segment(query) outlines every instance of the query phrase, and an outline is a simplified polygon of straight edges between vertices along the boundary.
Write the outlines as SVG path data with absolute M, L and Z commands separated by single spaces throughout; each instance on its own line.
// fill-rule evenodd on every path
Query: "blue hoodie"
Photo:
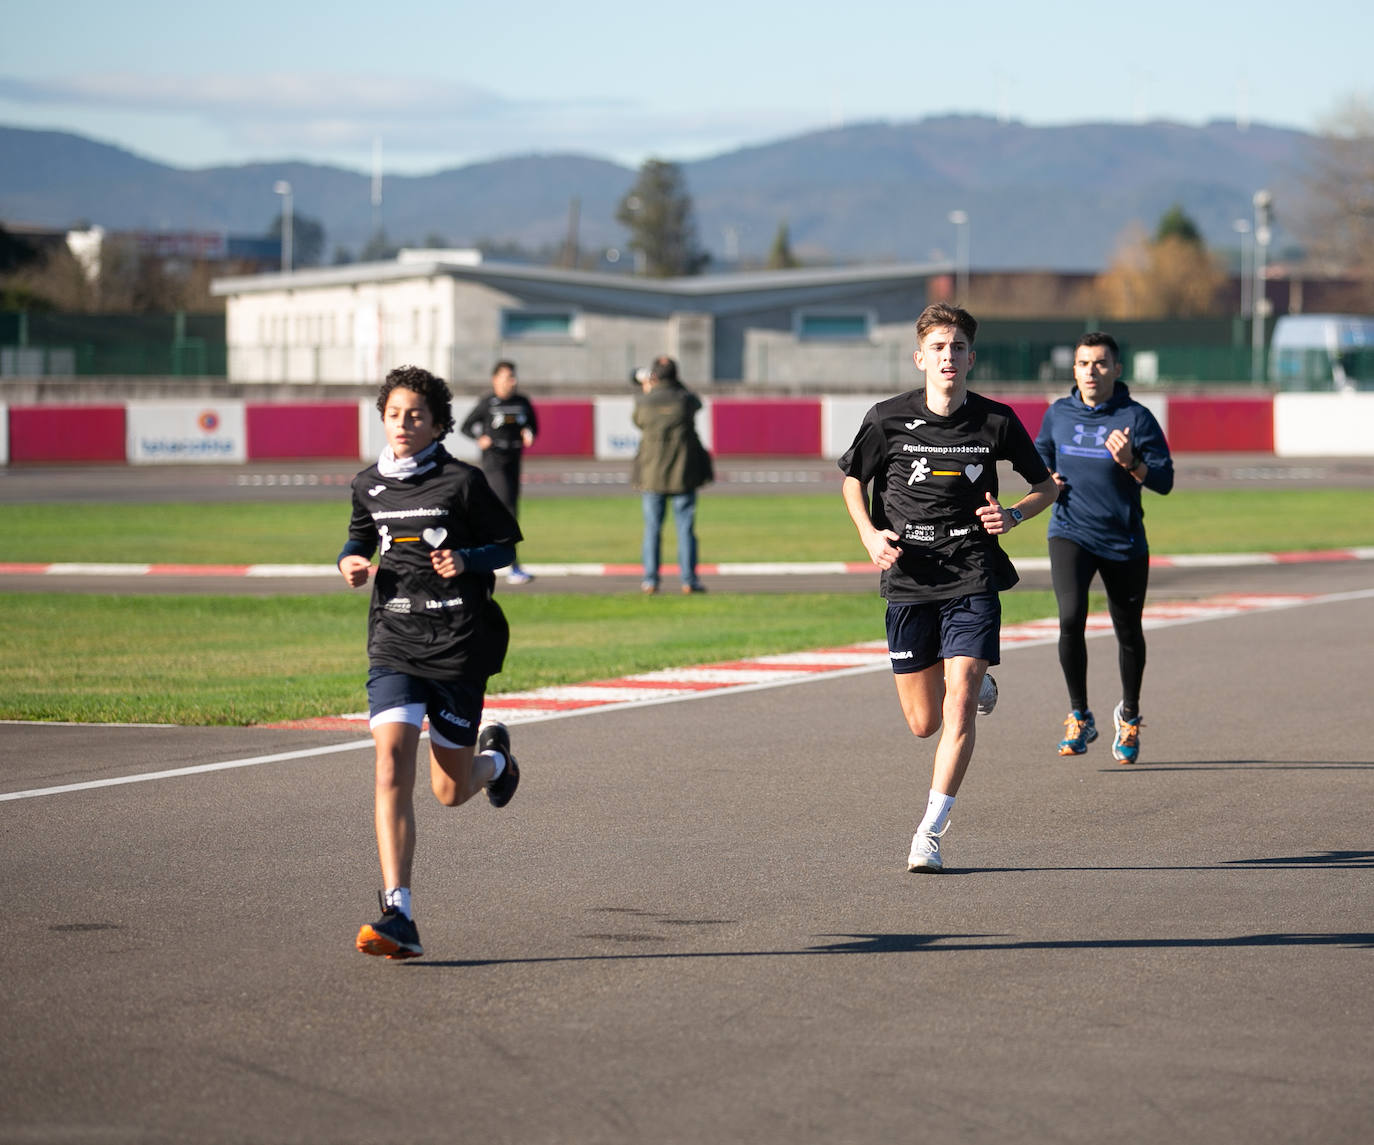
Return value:
M 1100 558 L 1123 561 L 1148 555 L 1141 500 L 1142 485 L 1114 460 L 1104 444 L 1111 430 L 1129 427 L 1136 453 L 1150 467 L 1143 486 L 1163 495 L 1169 493 L 1175 480 L 1172 460 L 1163 431 L 1151 411 L 1131 398 L 1127 385 L 1118 381 L 1107 401 L 1093 408 L 1085 405 L 1075 385 L 1068 396 L 1055 401 L 1047 411 L 1034 444 L 1048 467 L 1066 481 L 1053 508 L 1047 536 L 1067 538 Z

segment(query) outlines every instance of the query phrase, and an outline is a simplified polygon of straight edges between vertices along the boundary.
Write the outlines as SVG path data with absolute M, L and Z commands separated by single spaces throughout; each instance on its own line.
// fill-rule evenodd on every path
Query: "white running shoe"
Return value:
M 981 684 L 977 707 L 977 714 L 982 715 L 990 715 L 996 706 L 998 699 L 998 686 L 993 676 L 989 673 L 985 673 Z
M 528 583 L 534 579 L 533 574 L 529 573 L 518 566 L 512 566 L 511 570 L 506 577 L 506 583 L 510 585 L 523 585 Z
M 943 865 L 938 842 L 948 829 L 948 820 L 940 832 L 922 831 L 918 830 L 913 837 L 911 848 L 908 859 L 908 872 L 913 873 L 938 873 L 942 871 Z

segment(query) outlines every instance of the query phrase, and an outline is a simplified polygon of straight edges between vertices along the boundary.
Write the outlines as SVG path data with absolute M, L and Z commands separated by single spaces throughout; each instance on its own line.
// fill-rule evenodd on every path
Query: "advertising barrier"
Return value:
M 212 403 L 196 402 L 132 401 L 126 405 L 126 460 L 134 464 L 242 463 L 248 459 L 244 402 L 231 401 Z
M 134 401 L 118 405 L 0 405 L 0 464 L 49 463 L 188 463 L 320 458 L 373 460 L 386 442 L 374 403 L 365 401 L 285 403 Z M 1156 414 L 1175 453 L 1274 453 L 1281 456 L 1369 456 L 1374 453 L 1374 394 L 1301 394 L 1232 398 L 1144 395 L 1141 400 Z M 776 456 L 836 458 L 848 447 L 866 410 L 885 395 L 848 395 L 777 399 L 707 398 L 696 422 L 704 445 L 720 457 Z M 639 434 L 632 421 L 632 395 L 535 401 L 541 428 L 532 456 L 629 461 L 638 447 Z M 992 396 L 1011 405 L 1032 435 L 1036 434 L 1052 396 Z M 445 441 L 450 453 L 474 461 L 478 451 L 471 440 L 455 432 Z

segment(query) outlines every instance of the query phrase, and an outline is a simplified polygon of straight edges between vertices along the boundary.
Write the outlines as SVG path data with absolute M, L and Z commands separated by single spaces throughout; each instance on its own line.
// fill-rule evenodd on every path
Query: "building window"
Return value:
M 871 337 L 872 315 L 867 311 L 814 310 L 797 312 L 795 322 L 796 336 L 803 340 L 867 340 Z
M 506 339 L 574 339 L 579 336 L 578 325 L 575 312 L 571 310 L 531 309 L 507 310 L 502 312 L 502 337 Z

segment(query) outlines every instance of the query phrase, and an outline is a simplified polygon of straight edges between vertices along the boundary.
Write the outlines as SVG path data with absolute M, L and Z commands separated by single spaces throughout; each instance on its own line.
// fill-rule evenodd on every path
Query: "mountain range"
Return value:
M 793 252 L 806 263 L 898 262 L 953 258 L 957 241 L 950 211 L 967 212 L 970 265 L 975 269 L 1100 270 L 1133 223 L 1150 232 L 1170 206 L 1181 205 L 1212 247 L 1236 249 L 1235 220 L 1252 218 L 1252 193 L 1263 186 L 1274 193 L 1278 225 L 1301 214 L 1304 172 L 1316 137 L 1296 130 L 1217 121 L 1198 128 L 1168 122 L 1034 126 L 977 116 L 943 116 L 903 123 L 873 122 L 837 127 L 679 164 L 694 204 L 699 240 L 719 264 L 765 256 L 781 223 L 787 223 Z M 328 253 L 342 247 L 356 254 L 380 224 L 393 242 L 416 246 L 438 236 L 450 247 L 497 241 L 535 249 L 564 242 L 576 200 L 577 239 L 584 251 L 623 245 L 628 235 L 614 220 L 616 205 L 636 180 L 635 169 L 589 155 L 539 154 L 492 159 L 430 174 L 385 177 L 380 209 L 371 203 L 371 175 L 343 168 L 287 161 L 192 169 L 170 166 L 70 133 L 0 127 L 0 222 L 65 227 L 89 222 L 113 230 L 220 230 L 236 235 L 264 235 L 282 209 L 275 182 L 290 181 L 295 212 L 323 223 Z

